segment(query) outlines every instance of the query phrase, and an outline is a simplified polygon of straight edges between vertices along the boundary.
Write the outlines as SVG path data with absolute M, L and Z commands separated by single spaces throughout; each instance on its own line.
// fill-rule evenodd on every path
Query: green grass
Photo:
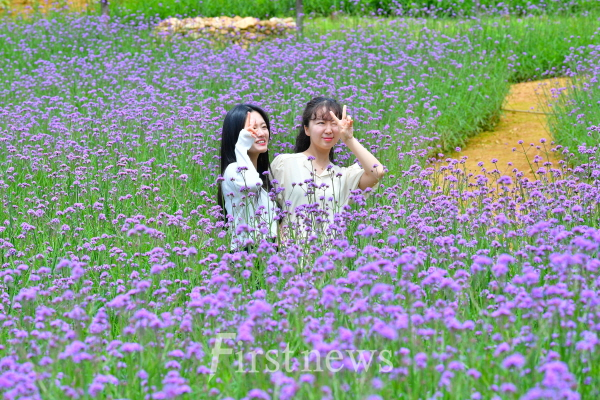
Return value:
M 510 0 L 506 1 L 486 0 L 467 0 L 460 2 L 453 0 L 373 0 L 344 1 L 337 0 L 304 0 L 304 14 L 310 17 L 319 16 L 328 16 L 334 13 L 340 13 L 357 16 L 389 16 L 400 15 L 429 16 L 431 10 L 436 10 L 435 15 L 450 17 L 461 15 L 482 15 L 500 4 L 518 14 L 570 14 L 597 9 L 598 3 L 594 0 L 579 0 L 575 2 L 567 0 L 553 1 L 529 0 Z M 260 18 L 295 16 L 295 0 L 213 0 L 200 2 L 196 0 L 163 1 L 159 0 L 113 0 L 111 6 L 114 14 L 121 16 L 133 13 L 142 13 L 148 17 L 158 16 L 164 18 L 177 15 L 194 16 L 200 15 L 208 17 L 223 16 L 252 16 Z
M 529 18 L 508 17 L 486 18 L 479 20 L 463 20 L 459 21 L 426 19 L 426 26 L 451 35 L 468 35 L 471 40 L 482 44 L 485 49 L 494 50 L 511 57 L 510 69 L 511 73 L 510 78 L 511 82 L 519 82 L 563 75 L 564 69 L 568 64 L 566 60 L 573 48 L 577 48 L 600 42 L 600 37 L 596 34 L 597 28 L 600 23 L 600 13 L 596 12 L 585 16 L 544 16 Z

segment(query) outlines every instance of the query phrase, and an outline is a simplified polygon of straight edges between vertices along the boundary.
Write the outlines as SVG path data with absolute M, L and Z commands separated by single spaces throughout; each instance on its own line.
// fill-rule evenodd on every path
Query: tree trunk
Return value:
M 301 0 L 296 0 L 296 24 L 299 35 L 302 35 L 303 31 L 303 1 Z
M 109 0 L 101 0 L 101 12 L 102 16 L 108 16 L 109 14 Z

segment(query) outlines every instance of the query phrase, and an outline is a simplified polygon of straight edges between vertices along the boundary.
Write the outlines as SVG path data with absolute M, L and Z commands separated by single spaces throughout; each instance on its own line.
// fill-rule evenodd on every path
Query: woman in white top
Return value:
M 250 246 L 258 245 L 261 240 L 275 241 L 277 237 L 277 223 L 276 218 L 278 210 L 276 203 L 269 197 L 269 191 L 272 186 L 268 176 L 269 170 L 268 144 L 270 133 L 270 125 L 268 116 L 261 108 L 248 104 L 239 104 L 227 113 L 223 125 L 221 147 L 221 182 L 219 186 L 218 201 L 220 206 L 225 209 L 232 233 L 231 250 L 244 249 L 248 250 Z
M 346 113 L 346 107 L 340 107 L 336 100 L 323 97 L 315 97 L 307 105 L 302 116 L 302 121 L 296 141 L 295 154 L 283 154 L 276 157 L 271 164 L 274 180 L 284 191 L 279 193 L 280 203 L 289 213 L 288 219 L 298 229 L 306 231 L 317 230 L 316 224 L 322 226 L 325 221 L 332 222 L 334 213 L 340 212 L 349 201 L 350 191 L 359 188 L 363 190 L 374 187 L 385 173 L 384 168 L 378 160 L 353 137 L 353 120 Z M 333 148 L 341 139 L 362 165 L 354 164 L 349 167 L 340 167 L 334 164 Z

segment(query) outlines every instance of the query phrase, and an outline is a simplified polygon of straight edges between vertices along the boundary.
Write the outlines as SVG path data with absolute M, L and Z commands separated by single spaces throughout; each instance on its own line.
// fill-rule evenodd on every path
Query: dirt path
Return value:
M 502 174 L 511 175 L 512 168 L 517 168 L 531 178 L 533 177 L 527 158 L 528 158 L 536 171 L 536 165 L 532 163 L 535 155 L 541 155 L 546 162 L 547 158 L 543 147 L 537 150 L 536 146 L 542 146 L 539 139 L 547 139 L 546 148 L 550 154 L 549 161 L 557 168 L 559 159 L 550 152 L 552 138 L 546 123 L 546 116 L 540 108 L 539 105 L 550 92 L 550 88 L 560 88 L 566 86 L 566 80 L 561 78 L 521 83 L 513 85 L 504 105 L 504 110 L 512 110 L 531 111 L 535 113 L 504 111 L 496 128 L 492 131 L 484 132 L 470 139 L 464 149 L 459 153 L 449 154 L 450 157 L 460 159 L 463 155 L 468 157 L 466 164 L 467 170 L 478 174 L 482 169 L 476 165 L 480 162 L 484 162 L 484 168 L 489 171 L 494 169 L 491 159 L 498 159 L 497 165 L 499 170 Z M 527 152 L 527 157 L 523 153 L 522 147 L 518 143 L 521 139 Z M 519 152 L 511 151 L 516 147 Z M 530 146 L 531 142 L 535 146 Z M 513 165 L 509 166 L 510 161 Z

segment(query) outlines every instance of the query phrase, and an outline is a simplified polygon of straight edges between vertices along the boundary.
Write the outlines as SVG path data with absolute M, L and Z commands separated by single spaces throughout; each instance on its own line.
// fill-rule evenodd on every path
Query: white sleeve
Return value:
M 284 155 L 280 154 L 272 161 L 270 165 L 272 174 L 273 175 L 273 179 L 277 181 L 276 188 L 284 188 L 286 183 L 284 171 L 285 170 L 284 165 L 285 160 L 284 159 Z M 284 198 L 284 193 L 280 192 L 277 196 L 278 200 L 283 203 L 285 199 Z
M 365 171 L 357 163 L 353 163 L 350 167 L 342 168 L 343 174 L 342 180 L 344 181 L 344 190 L 349 192 L 358 188 L 359 186 L 360 180 Z
M 271 162 L 270 167 L 272 172 L 273 178 L 273 179 L 277 180 L 279 186 L 283 186 L 284 184 L 283 168 L 282 165 L 283 164 L 282 159 L 282 155 L 280 154 Z
M 252 146 L 254 142 L 254 137 L 246 129 L 241 129 L 235 148 L 236 164 L 228 166 L 223 176 L 225 185 L 232 189 L 236 188 L 239 193 L 241 187 L 247 187 L 254 192 L 258 192 L 263 184 L 259 174 L 250 159 L 247 152 Z

